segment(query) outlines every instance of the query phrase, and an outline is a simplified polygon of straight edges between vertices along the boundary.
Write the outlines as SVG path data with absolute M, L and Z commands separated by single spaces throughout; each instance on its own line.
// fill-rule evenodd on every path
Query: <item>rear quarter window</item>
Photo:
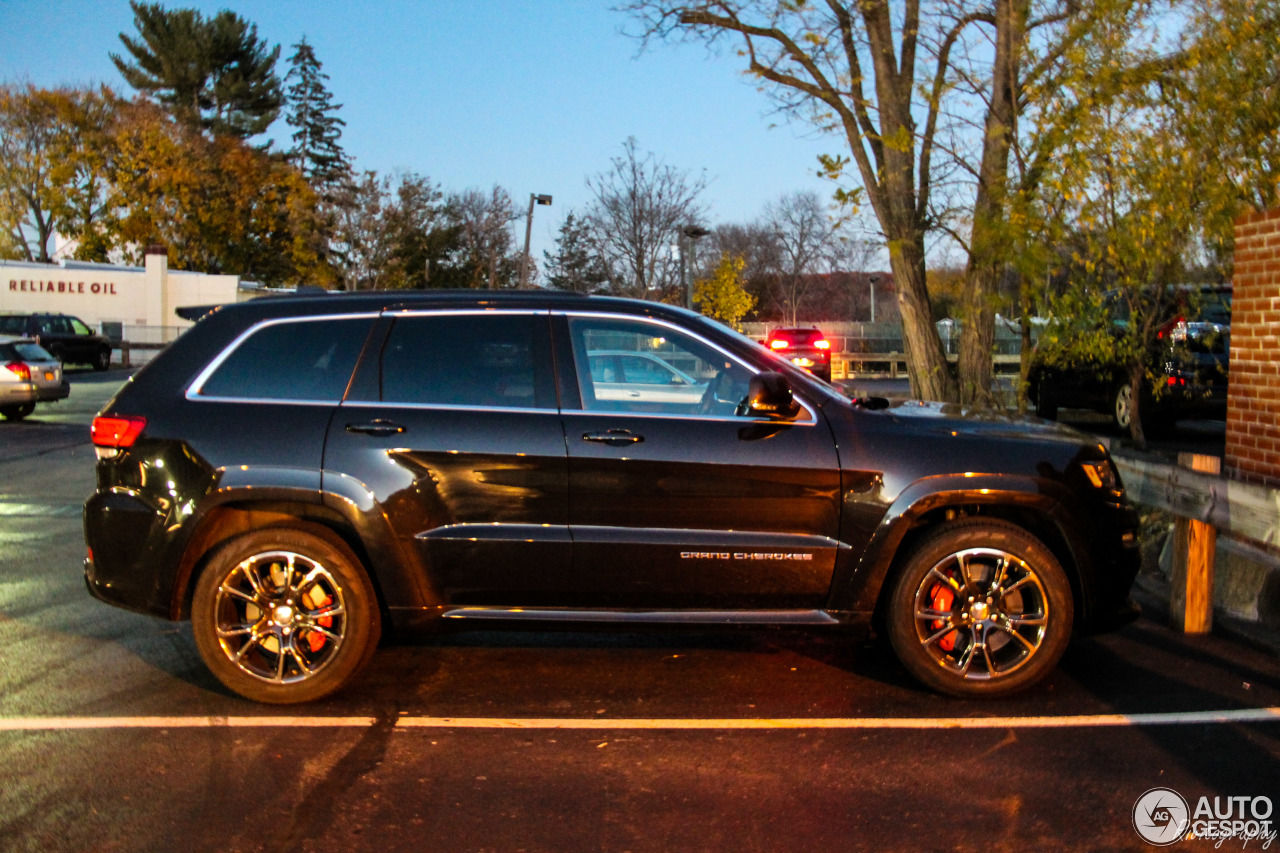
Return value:
M 261 325 L 233 347 L 211 371 L 197 381 L 194 391 L 196 397 L 325 402 L 337 402 L 342 399 L 372 322 L 369 317 L 279 321 Z
M 0 316 L 0 334 L 5 334 L 18 335 L 25 334 L 26 330 L 27 319 L 25 316 L 9 315 L 7 316 Z

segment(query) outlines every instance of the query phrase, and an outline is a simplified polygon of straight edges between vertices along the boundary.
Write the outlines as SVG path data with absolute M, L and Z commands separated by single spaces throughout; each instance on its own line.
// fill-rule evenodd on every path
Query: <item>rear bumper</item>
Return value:
M 69 396 L 70 388 L 69 383 L 64 379 L 60 384 L 45 386 L 41 386 L 34 383 L 24 383 L 6 387 L 0 391 L 0 405 L 14 405 L 37 402 L 50 402 L 60 400 Z
M 99 600 L 131 610 L 169 618 L 172 587 L 171 576 L 155 569 L 163 517 L 161 513 L 134 494 L 120 490 L 94 493 L 84 505 L 84 532 L 89 555 L 84 562 L 85 582 L 90 593 Z

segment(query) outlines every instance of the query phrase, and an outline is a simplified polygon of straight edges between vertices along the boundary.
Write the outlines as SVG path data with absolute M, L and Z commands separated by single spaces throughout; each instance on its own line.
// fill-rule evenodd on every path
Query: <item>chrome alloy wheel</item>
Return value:
M 1007 677 L 1028 663 L 1042 646 L 1049 623 L 1049 600 L 1043 583 L 1031 566 L 1013 554 L 993 548 L 973 548 L 948 555 L 926 573 L 914 597 L 914 619 L 918 641 L 931 659 L 941 667 L 967 680 L 984 681 Z
M 1116 394 L 1113 403 L 1113 419 L 1117 427 L 1121 429 L 1129 429 L 1131 425 L 1133 416 L 1133 400 L 1132 387 L 1127 383 L 1117 388 Z
M 246 675 L 273 684 L 292 684 L 309 679 L 324 669 L 336 656 L 346 634 L 347 616 L 343 590 L 334 575 L 323 565 L 303 555 L 283 550 L 255 554 L 238 563 L 218 585 L 214 598 L 215 628 L 220 645 L 227 658 Z

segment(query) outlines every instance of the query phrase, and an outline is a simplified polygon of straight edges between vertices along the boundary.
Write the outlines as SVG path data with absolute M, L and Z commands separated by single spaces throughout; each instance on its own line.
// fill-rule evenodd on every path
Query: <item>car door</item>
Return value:
M 658 319 L 569 312 L 556 318 L 557 350 L 566 369 L 562 374 L 562 411 L 569 457 L 569 522 L 574 542 L 575 581 L 583 603 L 593 606 L 730 610 L 820 607 L 826 601 L 838 547 L 839 469 L 832 434 L 816 407 L 807 404 L 794 422 L 763 421 L 734 414 L 755 368 L 705 338 Z M 668 364 L 693 380 L 703 392 L 692 400 L 649 392 L 648 375 L 641 375 L 633 396 L 618 393 L 617 382 L 599 395 L 590 365 L 600 352 L 629 352 Z
M 571 553 L 567 523 L 567 465 L 563 432 L 556 405 L 547 312 L 462 310 L 391 312 L 384 316 L 385 338 L 364 360 L 331 425 L 325 451 L 324 480 L 327 492 L 340 493 L 352 482 L 375 500 L 403 554 L 414 564 L 434 600 L 447 604 L 526 606 L 563 604 L 570 585 Z
M 97 359 L 100 344 L 95 332 L 82 321 L 77 318 L 68 316 L 63 318 L 69 335 L 68 351 L 74 354 L 74 360 L 84 363 L 94 363 Z

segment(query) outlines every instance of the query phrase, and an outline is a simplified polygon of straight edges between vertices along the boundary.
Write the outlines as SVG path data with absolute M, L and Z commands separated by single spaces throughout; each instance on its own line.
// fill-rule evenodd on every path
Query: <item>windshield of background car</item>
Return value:
M 578 369 L 577 373 L 584 408 L 590 410 L 644 412 L 690 415 L 732 415 L 744 395 L 752 372 L 708 343 L 670 327 L 639 320 L 571 317 L 570 330 Z
M 6 315 L 0 317 L 0 334 L 6 334 L 21 335 L 26 333 L 26 317 L 22 315 Z

